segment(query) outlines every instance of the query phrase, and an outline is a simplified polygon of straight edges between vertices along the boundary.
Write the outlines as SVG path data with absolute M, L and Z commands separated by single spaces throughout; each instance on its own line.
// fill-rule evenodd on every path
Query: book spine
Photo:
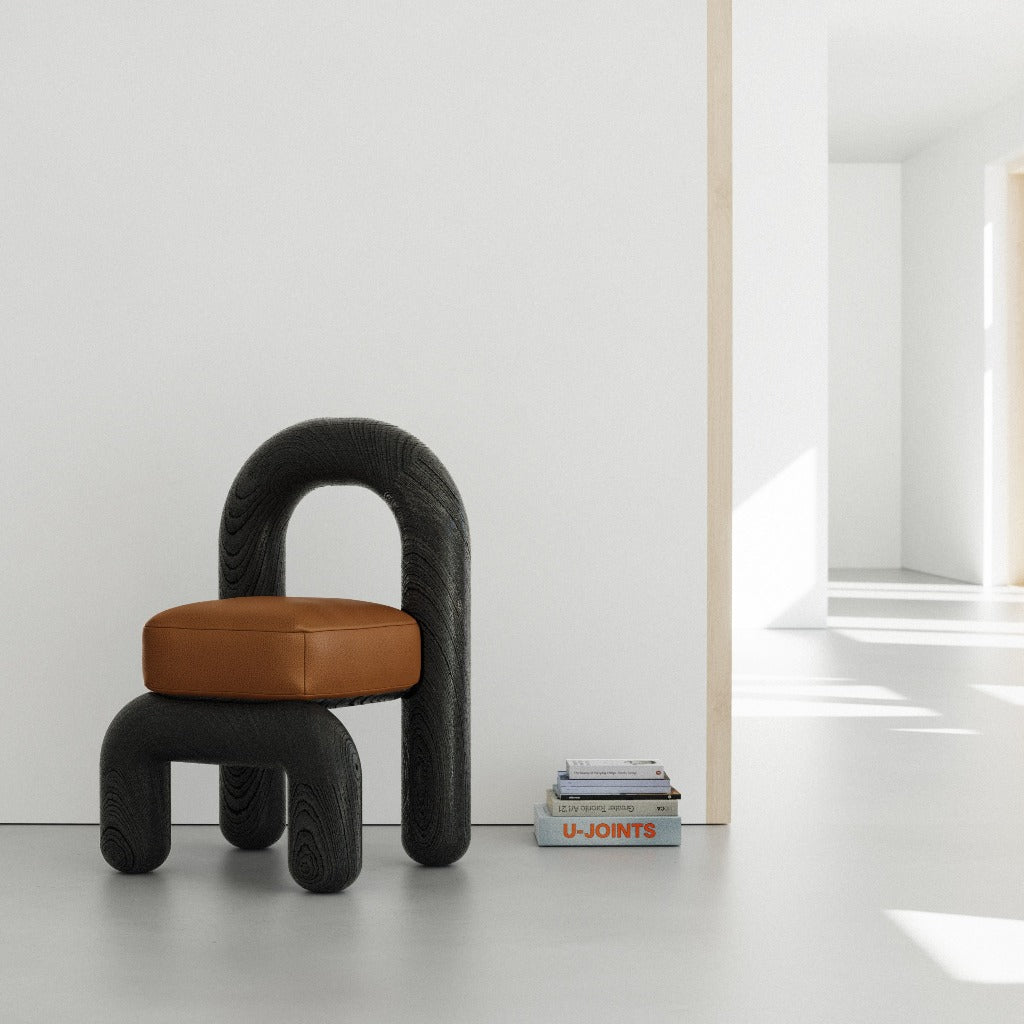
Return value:
M 548 814 L 545 804 L 537 804 L 535 808 L 535 834 L 538 845 L 579 847 L 592 846 L 679 846 L 681 842 L 681 822 L 679 817 L 612 817 L 556 818 Z
M 657 762 L 648 760 L 586 759 L 570 759 L 565 762 L 568 779 L 590 780 L 619 779 L 661 780 L 666 777 L 664 766 Z
M 624 783 L 620 785 L 614 785 L 610 783 L 589 787 L 578 787 L 560 780 L 554 785 L 554 791 L 559 798 L 578 797 L 592 799 L 664 799 L 670 796 L 671 787 L 667 784 L 654 787 L 640 787 L 633 783 Z
M 581 817 L 592 816 L 596 817 L 619 816 L 627 817 L 644 816 L 673 816 L 678 814 L 678 799 L 644 799 L 636 800 L 575 798 L 561 799 L 550 789 L 547 795 L 547 805 L 550 815 L 558 817 Z

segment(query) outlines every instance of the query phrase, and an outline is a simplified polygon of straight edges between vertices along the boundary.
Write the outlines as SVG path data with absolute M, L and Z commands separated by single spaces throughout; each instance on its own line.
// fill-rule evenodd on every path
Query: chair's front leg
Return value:
M 101 853 L 109 865 L 124 873 L 144 873 L 156 869 L 168 856 L 171 844 L 170 809 L 170 763 L 165 760 L 155 760 L 146 750 L 147 725 L 151 723 L 149 695 L 143 695 L 125 706 L 108 727 L 101 750 L 100 769 L 100 785 Z
M 227 840 L 240 849 L 255 850 L 267 848 L 279 840 L 285 829 L 285 777 L 282 769 L 275 767 L 264 768 L 235 765 L 221 765 L 219 788 L 220 793 L 219 816 L 220 829 Z
M 297 883 L 311 892 L 324 893 L 338 892 L 351 884 L 360 873 L 362 848 L 361 771 L 359 756 L 353 741 L 340 721 L 324 709 L 323 716 L 313 723 L 301 745 L 289 747 L 286 764 L 288 779 L 288 852 L 290 873 Z

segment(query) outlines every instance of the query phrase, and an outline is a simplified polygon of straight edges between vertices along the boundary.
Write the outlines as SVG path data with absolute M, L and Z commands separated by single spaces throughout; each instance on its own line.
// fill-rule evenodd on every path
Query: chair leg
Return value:
M 345 772 L 331 771 L 310 773 L 295 771 L 289 774 L 289 839 L 288 844 L 289 870 L 296 883 L 313 893 L 331 893 L 343 890 L 355 880 L 361 869 L 362 838 L 361 833 L 361 784 L 354 744 L 350 747 L 356 763 L 349 762 Z
M 101 852 L 108 864 L 123 873 L 145 873 L 159 867 L 169 854 L 171 843 L 170 812 L 170 765 L 168 761 L 153 758 L 142 740 L 150 706 L 144 696 L 127 704 L 111 723 L 102 744 L 100 765 L 101 789 L 100 800 Z
M 402 842 L 408 856 L 426 866 L 447 866 L 462 857 L 470 843 L 470 783 L 468 705 L 457 705 L 452 699 L 438 700 L 421 681 L 420 687 L 402 699 Z
M 267 848 L 279 840 L 285 829 L 285 773 L 279 768 L 264 768 L 234 765 L 220 765 L 219 781 L 220 801 L 219 820 L 221 832 L 228 841 L 240 849 L 255 850 Z
M 247 835 L 269 837 L 282 816 L 273 805 L 282 796 L 281 783 L 287 773 L 289 812 L 289 868 L 296 883 L 313 892 L 338 892 L 353 882 L 361 869 L 361 771 L 357 749 L 343 724 L 323 706 L 298 702 L 228 702 L 169 697 L 150 693 L 131 701 L 110 724 L 101 755 L 101 847 L 108 862 L 122 872 L 150 871 L 164 861 L 170 849 L 170 761 L 182 761 L 217 764 L 232 767 L 247 764 L 261 772 L 249 808 L 259 807 L 259 822 Z M 233 817 L 226 833 L 235 835 Z

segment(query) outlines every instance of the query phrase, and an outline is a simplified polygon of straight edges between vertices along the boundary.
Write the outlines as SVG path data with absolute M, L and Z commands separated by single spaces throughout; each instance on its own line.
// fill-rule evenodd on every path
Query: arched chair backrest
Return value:
M 421 682 L 403 697 L 403 837 L 407 850 L 424 863 L 451 863 L 469 842 L 469 531 L 461 496 L 444 466 L 423 442 L 393 425 L 367 419 L 313 419 L 285 429 L 262 444 L 245 463 L 231 487 L 222 516 L 220 536 L 220 598 L 285 595 L 285 541 L 289 520 L 300 499 L 312 489 L 329 484 L 352 484 L 370 488 L 388 504 L 397 519 L 401 541 L 402 609 L 418 621 L 422 639 Z
M 247 596 L 277 596 L 285 594 L 285 538 L 289 520 L 300 499 L 315 488 L 333 483 L 365 486 L 379 495 L 391 508 L 399 526 L 402 548 L 402 608 L 414 616 L 425 585 L 434 602 L 441 593 L 450 598 L 456 611 L 468 598 L 469 548 L 468 526 L 460 494 L 446 469 L 429 448 L 412 435 L 392 425 L 368 419 L 313 419 L 285 429 L 262 444 L 245 463 L 232 485 L 223 511 L 220 536 L 220 598 Z

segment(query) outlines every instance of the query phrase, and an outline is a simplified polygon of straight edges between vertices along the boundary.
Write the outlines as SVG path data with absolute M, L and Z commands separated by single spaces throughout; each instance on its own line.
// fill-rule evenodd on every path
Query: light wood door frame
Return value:
M 707 572 L 706 819 L 708 823 L 729 823 L 731 816 L 732 607 L 732 190 L 732 0 L 707 0 L 707 115 L 708 389 Z
M 1024 385 L 1024 169 L 1016 162 L 1007 169 L 1006 208 L 1006 368 L 1006 437 L 1007 507 L 1006 513 L 1007 579 L 1011 585 L 1024 585 L 1024 400 L 1021 390 Z

